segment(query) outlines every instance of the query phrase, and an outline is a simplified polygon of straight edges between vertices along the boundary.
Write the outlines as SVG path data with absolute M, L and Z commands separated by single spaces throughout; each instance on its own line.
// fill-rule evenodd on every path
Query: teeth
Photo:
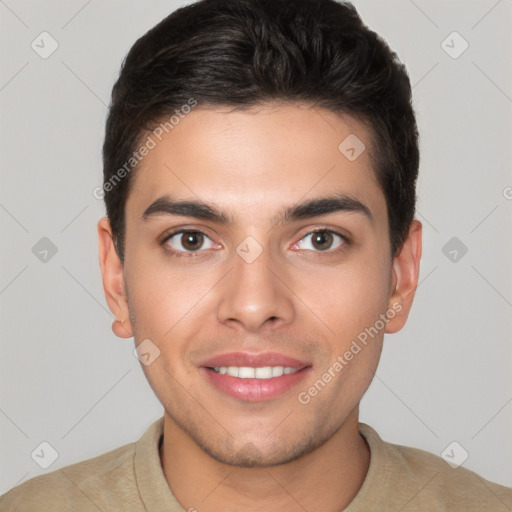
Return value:
M 274 377 L 281 376 L 284 372 L 283 373 L 284 368 L 281 366 L 274 366 L 276 367 L 272 367 L 272 376 Z
M 255 378 L 264 379 L 272 378 L 273 374 L 273 368 L 271 367 L 259 367 L 254 369 L 254 376 Z M 241 371 L 238 375 L 242 376 Z
M 247 379 L 248 378 L 269 379 L 274 377 L 278 377 L 296 372 L 298 369 L 290 367 L 277 366 L 255 367 L 236 367 L 232 366 L 228 367 L 223 366 L 213 368 L 215 372 L 222 374 L 226 374 L 234 377 Z
M 227 374 L 234 377 L 238 377 L 239 375 L 239 369 L 236 367 L 228 367 L 227 370 Z
M 230 370 L 234 373 L 230 373 L 230 375 L 241 378 L 255 378 L 255 369 L 250 367 L 241 367 L 237 369 L 236 367 L 232 367 L 228 368 L 228 374 Z M 234 375 L 232 374 L 235 373 Z

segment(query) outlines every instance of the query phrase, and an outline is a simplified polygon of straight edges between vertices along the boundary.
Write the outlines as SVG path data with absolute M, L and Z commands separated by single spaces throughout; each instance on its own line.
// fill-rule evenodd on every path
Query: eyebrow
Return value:
M 273 225 L 285 224 L 292 221 L 340 212 L 360 213 L 373 224 L 374 218 L 369 208 L 356 198 L 348 194 L 340 192 L 332 196 L 314 199 L 301 203 L 286 208 L 271 221 Z M 164 195 L 152 202 L 142 215 L 142 220 L 147 221 L 153 217 L 163 215 L 170 215 L 187 216 L 227 225 L 233 222 L 231 217 L 214 205 L 202 201 L 180 200 L 175 199 L 168 195 Z

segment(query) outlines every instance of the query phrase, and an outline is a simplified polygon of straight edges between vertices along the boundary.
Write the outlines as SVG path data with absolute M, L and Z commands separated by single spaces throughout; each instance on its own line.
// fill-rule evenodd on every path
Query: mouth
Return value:
M 259 402 L 274 399 L 286 393 L 299 384 L 306 376 L 312 368 L 311 364 L 277 353 L 254 354 L 242 353 L 233 353 L 217 356 L 203 363 L 199 368 L 202 375 L 206 378 L 207 382 L 224 395 L 228 395 L 237 399 L 252 402 Z
M 269 379 L 295 373 L 300 370 L 292 367 L 274 366 L 252 367 L 220 366 L 219 367 L 207 368 L 223 375 L 228 375 L 236 378 L 247 379 L 255 378 L 258 379 Z

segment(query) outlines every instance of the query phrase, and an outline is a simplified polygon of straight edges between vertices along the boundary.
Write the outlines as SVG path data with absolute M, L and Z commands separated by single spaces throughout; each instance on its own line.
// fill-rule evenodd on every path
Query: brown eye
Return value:
M 325 252 L 329 250 L 333 250 L 341 246 L 346 243 L 345 237 L 335 232 L 326 229 L 324 230 L 318 230 L 307 234 L 299 241 L 298 245 L 300 249 L 312 250 L 316 252 Z
M 170 247 L 173 251 L 177 253 L 198 252 L 203 249 L 208 249 L 213 247 L 214 245 L 211 239 L 203 233 L 199 231 L 187 230 L 182 230 L 168 236 L 163 242 Z
M 312 244 L 316 249 L 321 250 L 325 250 L 330 248 L 333 242 L 333 235 L 326 231 L 320 231 L 314 233 L 312 237 Z
M 202 234 L 198 232 L 187 232 L 182 234 L 181 243 L 183 247 L 187 250 L 194 251 L 200 249 L 203 243 L 204 238 Z

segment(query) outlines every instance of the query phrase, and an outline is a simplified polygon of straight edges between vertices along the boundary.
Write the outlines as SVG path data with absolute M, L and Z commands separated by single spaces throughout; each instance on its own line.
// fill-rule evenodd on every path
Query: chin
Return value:
M 272 443 L 265 442 L 265 447 L 260 448 L 252 442 L 247 442 L 237 449 L 230 443 L 225 443 L 232 446 L 216 447 L 212 447 L 209 442 L 198 443 L 202 450 L 218 462 L 231 466 L 246 468 L 263 468 L 281 465 L 289 463 L 313 451 L 325 442 L 328 438 L 328 435 L 325 439 L 317 436 L 309 436 L 290 445 L 290 440 L 280 439 L 276 440 Z

